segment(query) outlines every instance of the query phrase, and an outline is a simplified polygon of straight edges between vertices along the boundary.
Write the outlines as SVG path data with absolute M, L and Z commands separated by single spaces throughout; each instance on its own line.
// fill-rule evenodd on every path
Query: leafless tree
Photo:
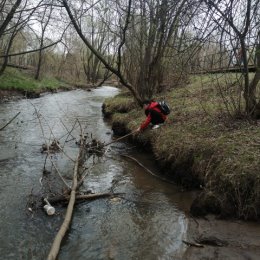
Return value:
M 9 16 L 9 23 L 1 26 L 3 32 L 0 38 L 1 44 L 1 48 L 0 46 L 2 52 L 0 58 L 3 58 L 3 62 L 1 70 L 1 73 L 3 73 L 5 68 L 8 64 L 7 64 L 11 59 L 11 57 L 15 57 L 19 56 L 19 60 L 25 59 L 25 54 L 34 52 L 41 51 L 49 47 L 54 45 L 52 41 L 48 46 L 41 45 L 40 48 L 36 47 L 36 50 L 32 50 L 30 47 L 31 42 L 27 41 L 26 34 L 28 37 L 30 28 L 30 23 L 35 23 L 36 11 L 42 6 L 46 7 L 51 5 L 43 0 L 37 1 L 26 1 L 20 2 L 19 7 L 15 5 L 12 6 L 12 4 L 10 1 L 6 1 L 5 5 L 0 6 L 2 7 L 0 8 L 6 12 L 10 9 L 12 10 L 7 14 L 10 14 L 14 9 L 17 10 L 13 13 L 11 21 Z M 16 49 L 12 46 L 15 41 L 17 47 L 17 41 L 24 42 L 19 45 L 24 47 L 22 48 Z M 7 15 L 4 21 L 7 21 L 8 15 Z M 21 64 L 17 64 L 18 67 Z
M 40 49 L 38 53 L 38 62 L 36 71 L 35 78 L 37 81 L 39 79 L 42 62 L 43 57 L 43 53 L 44 41 L 47 27 L 49 24 L 51 17 L 53 9 L 53 6 L 50 4 L 49 6 L 45 6 L 43 11 L 41 10 L 39 10 L 39 15 L 41 15 L 40 22 L 39 20 L 41 31 L 41 33 L 39 41 L 40 41 Z
M 103 18 L 102 16 L 102 11 L 109 7 L 106 1 L 100 3 L 100 7 L 93 6 L 90 11 L 90 14 L 85 22 L 87 27 L 89 28 L 88 36 L 92 45 L 104 56 L 105 56 L 108 50 L 109 46 L 114 41 L 110 37 L 109 24 L 112 19 L 109 19 L 105 13 Z M 87 81 L 93 84 L 97 84 L 98 80 L 105 76 L 107 74 L 101 66 L 102 64 L 98 58 L 98 57 L 93 54 L 87 47 L 81 49 L 81 55 L 84 71 L 87 78 Z M 100 21 L 100 16 L 102 18 Z
M 122 53 L 121 53 L 123 45 L 125 44 L 125 35 L 129 25 L 130 12 L 132 7 L 132 0 L 129 0 L 127 6 L 124 25 L 122 29 L 122 36 L 123 34 L 122 40 L 119 45 L 117 51 L 118 56 L 117 57 L 116 65 L 111 64 L 109 60 L 92 45 L 90 40 L 87 38 L 85 36 L 79 22 L 73 14 L 71 8 L 71 7 L 66 0 L 63 0 L 62 2 L 74 27 L 78 34 L 85 44 L 94 54 L 101 62 L 105 67 L 107 69 L 116 75 L 119 79 L 122 84 L 129 89 L 137 101 L 141 104 L 142 100 L 138 93 L 131 83 L 128 82 L 124 76 L 122 70 L 122 65 L 121 61 L 122 57 Z M 93 6 L 92 4 L 91 7 Z
M 132 80 L 143 98 L 150 98 L 157 91 L 164 78 L 165 65 L 167 60 L 166 56 L 173 50 L 173 46 L 176 46 L 181 20 L 186 14 L 186 9 L 189 9 L 189 1 L 167 1 L 169 0 L 157 1 L 141 0 L 136 2 L 134 13 L 131 17 L 131 28 L 128 35 L 125 51 L 126 59 L 127 62 L 125 67 L 126 71 L 129 65 L 133 72 L 128 72 L 129 77 L 132 73 Z
M 16 11 L 20 5 L 22 1 L 23 0 L 17 0 L 11 7 L 10 11 L 7 13 L 6 17 L 3 17 L 3 21 L 0 26 L 0 38 L 2 37 L 7 27 L 12 20 L 14 16 Z M 10 4 L 8 5 L 7 1 L 3 1 L 1 4 L 1 10 L 4 10 L 5 6 L 8 10 L 8 6 L 10 6 Z
M 65 0 L 62 2 L 77 32 L 83 41 L 90 50 L 108 70 L 118 77 L 119 81 L 130 90 L 139 103 L 145 98 L 150 98 L 158 89 L 164 78 L 165 66 L 167 63 L 166 55 L 170 53 L 170 48 L 176 44 L 176 38 L 179 38 L 180 30 L 178 26 L 183 17 L 187 16 L 192 5 L 192 1 L 184 0 L 180 1 L 158 0 L 154 1 L 146 0 L 130 0 L 126 3 L 125 1 L 108 1 L 110 6 L 109 13 L 114 18 L 109 20 L 110 23 L 107 29 L 113 39 L 108 50 L 104 53 L 91 41 L 91 37 L 87 37 L 82 26 L 82 14 L 87 16 L 87 8 L 91 9 L 94 5 L 98 5 L 99 1 L 79 10 L 76 5 L 70 4 Z M 109 23 L 104 18 L 104 14 L 108 12 L 105 7 L 103 11 L 102 22 Z M 112 53 L 116 58 L 112 63 L 109 59 Z M 86 12 L 83 14 L 82 9 Z
M 208 12 L 214 12 L 213 20 L 218 26 L 218 32 L 220 32 L 219 42 L 223 44 L 223 39 L 229 38 L 229 42 L 230 46 L 233 46 L 233 49 L 236 54 L 236 59 L 243 70 L 241 70 L 244 81 L 243 83 L 244 95 L 246 105 L 245 109 L 248 116 L 259 117 L 260 115 L 260 104 L 257 102 L 256 91 L 257 84 L 260 78 L 259 69 L 257 69 L 254 79 L 250 82 L 248 63 L 249 58 L 248 55 L 248 48 L 253 45 L 256 49 L 256 59 L 259 60 L 258 54 L 259 42 L 259 33 L 260 29 L 259 25 L 259 4 L 260 4 L 259 0 L 251 0 L 243 1 L 239 0 L 227 1 L 221 1 L 203 0 L 208 9 Z M 236 46 L 233 45 L 236 41 Z

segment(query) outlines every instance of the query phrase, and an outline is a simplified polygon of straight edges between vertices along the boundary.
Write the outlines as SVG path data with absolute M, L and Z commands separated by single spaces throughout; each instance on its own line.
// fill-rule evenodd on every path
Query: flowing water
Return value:
M 122 142 L 111 145 L 105 156 L 96 160 L 85 181 L 83 189 L 90 190 L 95 193 L 112 191 L 123 195 L 111 199 L 105 198 L 76 205 L 72 222 L 70 229 L 64 240 L 58 259 L 67 260 L 106 259 L 222 259 L 217 257 L 213 258 L 206 258 L 217 253 L 212 248 L 209 254 L 204 251 L 192 251 L 181 241 L 190 239 L 189 230 L 194 236 L 198 230 L 194 228 L 198 223 L 188 217 L 187 212 L 193 197 L 193 193 L 183 192 L 178 188 L 151 175 L 133 161 L 121 156 L 126 153 L 136 158 L 152 171 L 159 173 L 155 163 L 150 157 L 128 144 Z M 1 150 L 0 155 L 0 229 L 1 233 L 0 244 L 0 259 L 33 259 L 37 260 L 46 259 L 54 237 L 63 219 L 65 212 L 63 207 L 57 207 L 55 216 L 47 216 L 43 210 L 38 210 L 32 213 L 28 211 L 27 203 L 29 194 L 40 192 L 41 188 L 40 181 L 44 165 L 45 155 L 40 152 L 41 145 L 54 136 L 59 139 L 69 130 L 73 130 L 71 135 L 75 136 L 79 131 L 79 127 L 74 126 L 76 117 L 87 132 L 102 142 L 109 142 L 112 138 L 111 127 L 102 119 L 101 106 L 104 98 L 115 95 L 119 91 L 112 87 L 102 87 L 89 92 L 78 90 L 42 96 L 38 99 L 5 103 L 0 105 L 1 126 L 20 111 L 20 115 L 0 133 Z M 241 259 L 253 259 L 259 256 L 259 250 L 256 242 L 259 237 L 259 227 L 255 224 L 249 225 L 238 223 L 233 223 L 234 229 L 238 226 L 245 232 L 253 234 L 252 243 L 240 252 L 245 253 L 249 252 L 250 257 Z M 52 156 L 64 175 L 72 175 L 73 165 L 64 154 Z M 66 153 L 71 157 L 76 158 L 77 146 L 73 140 L 66 143 Z M 233 249 L 228 249 L 219 253 L 227 257 L 223 259 L 238 259 L 233 257 Z M 226 230 L 230 223 L 223 222 L 220 229 Z M 234 236 L 229 234 L 225 237 L 231 240 Z M 59 140 L 65 144 L 64 139 Z M 209 226 L 204 223 L 204 228 Z

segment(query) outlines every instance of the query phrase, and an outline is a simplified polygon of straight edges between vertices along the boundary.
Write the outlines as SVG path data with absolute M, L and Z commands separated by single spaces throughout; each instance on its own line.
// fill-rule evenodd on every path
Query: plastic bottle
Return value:
M 46 205 L 43 207 L 45 211 L 48 215 L 54 215 L 55 213 L 55 209 L 49 202 L 45 197 L 44 201 L 46 202 Z

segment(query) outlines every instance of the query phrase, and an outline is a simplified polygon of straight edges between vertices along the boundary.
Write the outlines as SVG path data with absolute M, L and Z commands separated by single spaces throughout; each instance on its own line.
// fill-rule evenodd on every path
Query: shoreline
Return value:
M 170 159 L 167 166 L 166 161 L 156 158 L 155 153 L 156 147 L 154 147 L 152 132 L 148 130 L 141 136 L 128 137 L 128 141 L 133 144 L 137 145 L 137 149 L 141 149 L 148 150 L 151 160 L 156 160 L 164 178 L 168 177 L 170 181 L 174 180 L 178 187 L 183 184 L 185 188 L 181 191 L 185 193 L 191 191 L 195 191 L 194 195 L 200 194 L 190 206 L 197 207 L 201 214 L 195 214 L 190 210 L 188 205 L 184 212 L 188 221 L 186 234 L 183 238 L 182 242 L 187 248 L 181 259 L 229 259 L 234 260 L 240 258 L 245 255 L 251 259 L 258 259 L 260 253 L 258 244 L 259 224 L 253 216 L 253 221 L 243 219 L 239 220 L 235 215 L 228 215 L 224 216 L 219 213 L 221 211 L 215 211 L 214 204 L 210 207 L 206 206 L 212 202 L 207 198 L 207 205 L 201 197 L 205 187 L 199 187 L 200 179 L 197 185 L 192 185 L 192 179 L 198 176 L 194 176 L 192 170 L 187 174 L 185 179 L 183 175 L 184 171 L 174 176 L 168 175 L 165 169 L 173 163 Z M 102 111 L 105 119 L 112 125 L 112 129 L 115 135 L 124 135 L 134 129 L 128 127 L 132 125 L 127 114 L 131 113 L 131 109 L 128 110 L 121 105 L 117 109 L 111 106 L 111 100 L 103 102 Z M 185 184 L 188 179 L 189 187 Z M 179 184 L 174 177 L 178 177 Z M 127 107 L 132 107 L 128 102 Z M 115 111 L 121 111 L 119 114 Z M 127 120 L 121 118 L 127 118 Z
M 236 122 L 235 127 L 227 127 L 217 122 L 216 127 L 211 121 L 199 122 L 199 128 L 197 129 L 190 124 L 188 128 L 184 128 L 183 117 L 181 123 L 175 113 L 175 119 L 169 118 L 168 122 L 161 128 L 154 130 L 147 130 L 140 134 L 132 136 L 128 140 L 149 151 L 154 155 L 152 159 L 156 160 L 162 172 L 162 176 L 189 190 L 195 189 L 200 191 L 198 195 L 191 205 L 190 212 L 194 217 L 203 217 L 212 214 L 222 219 L 237 219 L 258 221 L 260 216 L 260 203 L 258 194 L 259 190 L 259 179 L 258 174 L 254 170 L 258 163 L 256 160 L 253 164 L 247 161 L 247 155 L 241 158 L 246 160 L 240 162 L 244 168 L 239 169 L 238 164 L 239 156 L 233 152 L 243 147 L 244 143 L 249 141 L 240 138 L 245 135 L 241 130 L 243 126 L 245 131 L 249 129 L 254 135 L 257 130 L 257 126 L 248 125 L 244 122 Z M 130 133 L 137 128 L 144 118 L 143 111 L 134 104 L 134 102 L 128 94 L 119 94 L 119 95 L 104 102 L 102 109 L 105 118 L 110 120 L 114 134 L 120 136 Z M 211 122 L 210 129 L 201 134 L 200 130 L 205 128 Z M 243 173 L 246 168 L 247 174 Z
M 31 73 L 26 73 L 17 69 L 11 68 L 7 68 L 3 74 L 0 78 L 0 102 L 4 102 L 13 101 L 25 98 L 31 99 L 32 98 L 39 98 L 41 94 L 48 93 L 57 93 L 61 91 L 67 91 L 75 89 L 84 89 L 88 91 L 95 87 L 91 84 L 88 84 L 80 82 L 66 82 L 56 78 L 52 76 L 45 75 L 39 80 L 34 79 Z
M 0 102 L 2 103 L 12 101 L 17 101 L 23 99 L 31 99 L 38 98 L 42 95 L 47 94 L 59 93 L 59 92 L 76 90 L 77 89 L 81 89 L 86 91 L 90 91 L 95 87 L 76 86 L 66 87 L 62 86 L 54 89 L 50 89 L 46 88 L 37 90 L 29 90 L 9 89 L 0 89 Z

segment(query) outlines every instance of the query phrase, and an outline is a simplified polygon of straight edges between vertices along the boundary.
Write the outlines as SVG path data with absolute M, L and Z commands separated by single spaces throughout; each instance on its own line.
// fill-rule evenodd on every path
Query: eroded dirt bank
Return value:
M 151 132 L 144 135 L 132 136 L 129 141 L 150 152 L 153 151 L 152 160 L 156 159 L 160 166 L 162 177 L 181 185 L 186 189 L 183 190 L 192 189 L 196 189 L 199 196 L 189 205 L 187 209 L 191 214 L 188 213 L 189 218 L 187 230 L 187 235 L 182 243 L 186 243 L 187 249 L 181 259 L 222 259 L 234 260 L 241 259 L 259 259 L 260 255 L 259 238 L 260 240 L 260 229 L 259 222 L 246 222 L 233 219 L 232 212 L 225 208 L 226 213 L 225 217 L 229 216 L 229 219 L 218 219 L 225 216 L 220 212 L 220 205 L 215 205 L 216 200 L 212 199 L 204 193 L 201 185 L 204 185 L 203 180 L 199 179 L 199 175 L 194 175 L 192 168 L 193 159 L 192 154 L 185 160 L 180 163 L 175 163 L 171 160 L 159 160 L 155 156 L 153 139 L 151 138 L 154 134 Z M 115 135 L 125 135 L 131 131 L 122 120 L 118 120 L 119 116 L 113 117 L 111 112 L 107 114 L 105 106 L 103 104 L 103 112 L 106 118 L 112 118 L 112 128 Z M 213 212 L 215 215 L 208 214 Z
M 152 152 L 155 159 L 161 167 L 163 175 L 181 185 L 187 189 L 199 189 L 200 193 L 191 206 L 190 211 L 194 216 L 204 216 L 211 213 L 216 215 L 221 218 L 235 218 L 249 220 L 259 220 L 260 212 L 260 178 L 257 172 L 259 168 L 259 160 L 257 159 L 256 150 L 252 144 L 253 139 L 256 142 L 259 136 L 259 131 L 257 125 L 251 125 L 246 122 L 231 122 L 228 124 L 220 120 L 217 121 L 200 114 L 192 115 L 183 111 L 179 112 L 177 107 L 173 107 L 174 115 L 170 115 L 165 125 L 157 130 L 148 129 L 142 133 L 137 135 L 133 135 L 129 140 L 143 148 Z M 136 129 L 144 119 L 143 111 L 138 107 L 128 94 L 122 93 L 117 97 L 105 101 L 103 108 L 103 112 L 106 117 L 111 119 L 113 131 L 117 135 L 124 135 Z
M 191 219 L 189 223 L 187 235 L 187 241 L 191 241 L 203 245 L 203 247 L 192 246 L 188 246 L 183 258 L 184 259 L 204 259 L 235 260 L 250 259 L 255 260 L 259 259 L 260 255 L 259 239 L 260 229 L 259 224 L 255 222 L 246 222 L 236 221 L 216 220 L 216 216 L 209 215 L 205 218 L 201 218 Z
M 236 205 L 232 205 L 233 201 L 221 203 L 214 193 L 210 193 L 206 188 L 204 191 L 205 183 L 205 178 L 196 172 L 194 165 L 194 154 L 192 150 L 185 152 L 179 147 L 178 156 L 169 156 L 168 152 L 160 153 L 153 131 L 149 130 L 140 135 L 135 135 L 128 138 L 129 141 L 152 153 L 152 160 L 156 160 L 161 169 L 161 176 L 184 187 L 184 190 L 196 189 L 198 196 L 190 205 L 188 214 L 189 218 L 187 232 L 187 236 L 183 239 L 183 243 L 187 242 L 187 250 L 181 259 L 226 259 L 230 260 L 245 259 L 259 259 L 260 255 L 259 238 L 260 240 L 260 227 L 255 214 L 247 215 L 247 219 L 253 219 L 253 222 L 246 222 L 242 220 L 237 220 L 238 215 Z M 131 132 L 140 121 L 139 117 L 133 111 L 135 105 L 127 103 L 123 108 L 121 102 L 118 110 L 109 102 L 103 104 L 103 114 L 112 124 L 112 128 L 115 135 L 121 136 Z M 214 155 L 213 151 L 208 147 L 200 160 L 210 158 Z M 162 129 L 156 133 L 160 136 L 166 130 Z

